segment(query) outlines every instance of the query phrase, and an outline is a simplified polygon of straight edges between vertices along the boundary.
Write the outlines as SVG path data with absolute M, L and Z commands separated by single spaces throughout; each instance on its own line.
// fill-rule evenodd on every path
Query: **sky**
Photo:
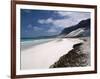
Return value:
M 42 10 L 26 9 L 21 9 L 20 13 L 21 15 L 21 35 L 22 39 L 24 37 L 32 38 L 33 37 L 48 36 L 57 35 L 65 28 L 70 27 L 77 24 L 82 20 L 84 20 L 90 18 L 90 12 L 81 12 L 69 11 L 65 11 L 49 10 Z

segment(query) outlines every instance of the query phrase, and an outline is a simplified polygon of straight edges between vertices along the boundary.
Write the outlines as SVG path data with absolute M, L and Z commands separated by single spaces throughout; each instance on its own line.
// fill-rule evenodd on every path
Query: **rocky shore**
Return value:
M 90 65 L 90 50 L 88 49 L 90 45 L 89 44 L 89 39 L 84 39 L 86 40 L 82 43 L 80 43 L 73 45 L 73 49 L 71 50 L 66 54 L 60 57 L 58 61 L 57 61 L 49 67 L 52 68 L 56 68 L 69 67 L 82 67 Z

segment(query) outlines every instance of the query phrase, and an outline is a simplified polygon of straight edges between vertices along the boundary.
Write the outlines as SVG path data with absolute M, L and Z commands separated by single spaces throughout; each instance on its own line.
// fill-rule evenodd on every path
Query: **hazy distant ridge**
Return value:
M 76 36 L 79 37 L 77 36 L 81 37 L 86 36 L 90 36 L 90 23 L 91 19 L 87 19 L 85 20 L 80 21 L 77 25 L 75 25 L 70 27 L 64 28 L 60 34 L 61 35 L 68 35 L 65 37 L 69 36 L 67 37 L 75 37 Z M 77 35 L 75 35 L 75 34 L 76 34 Z

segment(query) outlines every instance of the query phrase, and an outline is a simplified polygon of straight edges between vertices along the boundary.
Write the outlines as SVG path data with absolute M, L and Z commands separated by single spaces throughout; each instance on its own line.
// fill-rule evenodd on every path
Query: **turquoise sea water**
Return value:
M 47 39 L 21 39 L 21 50 L 24 50 L 33 46 L 39 45 L 45 43 L 46 43 L 53 40 L 55 38 L 47 38 L 49 39 L 45 38 Z

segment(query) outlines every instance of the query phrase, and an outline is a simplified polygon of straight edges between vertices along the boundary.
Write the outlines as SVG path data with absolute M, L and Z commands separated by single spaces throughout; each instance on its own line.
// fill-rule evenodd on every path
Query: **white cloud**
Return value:
M 64 17 L 69 16 L 69 18 L 59 19 L 52 19 L 52 17 L 47 19 L 41 19 L 37 21 L 41 24 L 47 24 L 51 23 L 56 27 L 63 27 L 61 28 L 69 27 L 73 25 L 79 24 L 78 23 L 82 20 L 84 20 L 90 18 L 90 13 L 88 12 L 69 12 L 59 11 L 54 12 L 59 15 L 61 18 L 61 16 Z
M 64 17 L 69 16 L 69 18 L 56 20 L 54 24 L 57 25 L 65 27 L 68 27 L 74 25 L 78 23 L 82 20 L 84 20 L 90 18 L 90 13 L 88 12 L 69 12 L 59 11 L 55 13 L 59 14 L 61 16 L 66 16 Z
M 35 26 L 33 28 L 34 31 L 39 31 L 43 29 Z
M 32 28 L 32 25 L 30 24 L 26 27 L 31 28 Z
M 85 19 L 90 18 L 90 13 L 88 12 L 77 12 L 71 11 L 67 12 L 63 11 L 56 11 L 55 13 L 59 15 L 60 16 L 69 16 L 71 18 L 80 19 L 78 18 L 82 19 Z
M 38 23 L 43 24 L 45 23 L 45 20 L 44 19 L 40 19 L 39 18 Z
M 38 31 L 43 30 L 43 28 L 35 26 L 32 26 L 32 24 L 30 24 L 26 27 L 29 29 L 33 29 L 31 30 Z
M 41 24 L 48 24 L 53 22 L 53 19 L 51 18 L 47 18 L 49 19 L 41 19 L 37 21 Z
M 60 15 L 61 16 L 68 16 L 72 14 L 74 12 L 70 12 L 60 11 L 56 11 L 55 13 Z

